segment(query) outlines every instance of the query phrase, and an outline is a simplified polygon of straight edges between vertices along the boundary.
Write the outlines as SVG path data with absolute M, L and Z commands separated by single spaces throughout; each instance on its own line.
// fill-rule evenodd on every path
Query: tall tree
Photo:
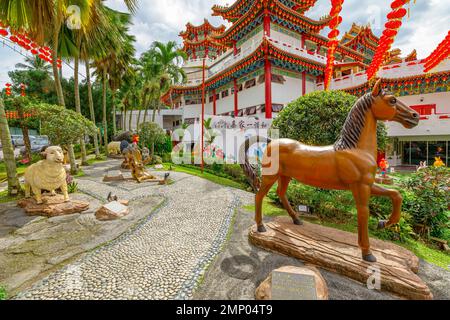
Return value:
M 28 71 L 38 71 L 43 72 L 47 74 L 51 73 L 52 66 L 44 60 L 40 58 L 38 57 L 40 56 L 28 56 L 24 58 L 25 62 L 26 63 L 19 63 L 14 66 L 18 69 L 22 69 Z
M 3 100 L 0 96 L 0 138 L 2 143 L 2 147 L 7 176 L 8 186 L 8 194 L 11 195 L 23 192 L 22 191 L 17 174 L 17 170 L 14 153 L 14 148 L 12 144 L 11 139 L 9 128 Z

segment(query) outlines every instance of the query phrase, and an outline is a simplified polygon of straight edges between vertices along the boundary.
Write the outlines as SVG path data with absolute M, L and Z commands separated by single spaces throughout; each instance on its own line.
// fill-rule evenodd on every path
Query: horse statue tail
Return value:
M 243 170 L 246 177 L 254 192 L 256 192 L 259 190 L 261 181 L 257 173 L 257 166 L 250 164 L 248 157 L 248 151 L 252 145 L 262 142 L 266 142 L 268 144 L 272 142 L 271 138 L 267 138 L 259 136 L 252 136 L 247 138 L 244 144 L 241 146 L 239 156 L 240 165 Z

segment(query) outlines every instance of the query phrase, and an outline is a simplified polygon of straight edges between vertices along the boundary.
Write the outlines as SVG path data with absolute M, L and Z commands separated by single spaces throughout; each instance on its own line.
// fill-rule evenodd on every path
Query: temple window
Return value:
M 223 98 L 225 98 L 229 96 L 229 90 L 228 89 L 224 91 L 222 91 L 221 96 Z
M 246 89 L 248 89 L 252 87 L 256 86 L 256 79 L 253 79 L 246 81 L 244 87 Z

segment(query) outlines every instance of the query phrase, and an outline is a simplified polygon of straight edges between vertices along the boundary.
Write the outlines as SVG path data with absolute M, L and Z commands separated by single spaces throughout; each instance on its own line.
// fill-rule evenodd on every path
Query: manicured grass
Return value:
M 16 197 L 12 197 L 8 195 L 8 191 L 6 190 L 0 192 L 0 203 L 5 203 L 15 201 L 17 201 L 23 198 L 23 196 Z
M 0 286 L 0 302 L 1 300 L 5 300 L 7 299 L 7 295 L 6 290 L 4 287 Z
M 181 172 L 189 174 L 200 177 L 223 186 L 231 187 L 245 190 L 246 188 L 245 186 L 239 183 L 229 179 L 223 177 L 219 177 L 213 174 L 207 172 L 201 173 L 200 167 L 199 169 L 177 165 L 166 163 L 162 165 L 164 166 L 164 171 L 169 170 L 170 165 L 173 171 Z
M 103 155 L 102 154 L 100 159 L 95 158 L 89 159 L 87 160 L 89 161 L 87 161 L 89 165 L 92 165 L 97 163 L 106 161 L 108 159 Z
M 5 164 L 4 162 L 0 162 L 0 183 L 1 183 L 7 180 L 7 176 Z M 28 167 L 20 165 L 17 168 L 17 172 L 19 176 L 23 176 L 25 169 Z
M 442 251 L 431 248 L 424 243 L 412 239 L 408 239 L 404 242 L 396 241 L 390 241 L 409 250 L 422 259 L 447 270 L 450 270 L 450 255 Z M 337 229 L 348 232 L 357 233 L 357 223 L 356 216 L 345 223 L 340 224 L 327 221 L 315 220 L 310 221 L 310 222 Z M 268 199 L 266 198 L 263 203 L 263 212 L 265 216 L 280 216 L 287 215 L 287 212 L 282 208 L 278 206 Z M 377 235 L 377 231 L 372 228 L 369 231 L 371 237 L 375 238 L 379 238 Z M 244 209 L 253 213 L 255 210 L 254 204 L 249 206 L 244 206 Z M 376 225 L 376 221 L 371 221 L 372 225 Z

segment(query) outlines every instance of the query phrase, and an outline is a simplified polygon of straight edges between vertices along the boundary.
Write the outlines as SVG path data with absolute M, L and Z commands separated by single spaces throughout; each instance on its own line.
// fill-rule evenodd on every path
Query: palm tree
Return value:
M 14 66 L 18 69 L 23 69 L 29 71 L 40 71 L 50 75 L 51 73 L 52 66 L 44 60 L 40 58 L 37 56 L 28 56 L 26 57 L 25 58 L 25 63 L 19 63 Z
M 7 177 L 8 185 L 8 194 L 11 195 L 19 193 L 22 193 L 22 189 L 20 185 L 17 173 L 17 170 L 14 153 L 14 148 L 12 144 L 11 139 L 8 123 L 6 116 L 3 99 L 0 96 L 0 137 L 2 145 L 4 160 L 6 168 Z

